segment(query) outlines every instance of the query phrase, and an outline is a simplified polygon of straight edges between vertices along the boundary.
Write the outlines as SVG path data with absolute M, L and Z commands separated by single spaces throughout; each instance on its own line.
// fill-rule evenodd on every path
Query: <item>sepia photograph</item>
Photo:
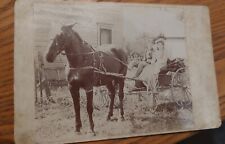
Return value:
M 91 0 L 82 1 L 74 0 L 15 0 L 4 3 L 2 17 L 5 21 L 1 27 L 5 36 L 2 42 L 6 49 L 2 51 L 4 75 L 3 84 L 2 112 L 0 120 L 2 132 L 0 132 L 0 143 L 35 144 L 78 143 L 191 143 L 200 139 L 206 142 L 214 143 L 223 141 L 222 132 L 225 125 L 221 122 L 223 118 L 223 65 L 221 48 L 222 44 L 220 36 L 222 19 L 218 12 L 223 10 L 221 3 L 201 2 L 180 2 L 172 0 L 164 1 L 135 1 L 121 1 L 107 2 Z
M 72 142 L 127 137 L 145 135 L 175 131 L 188 130 L 193 128 L 194 124 L 192 109 L 192 93 L 190 85 L 188 57 L 187 55 L 186 36 L 184 13 L 183 8 L 166 8 L 131 5 L 102 5 L 92 4 L 70 5 L 40 4 L 38 3 L 34 5 L 33 14 L 34 14 L 33 23 L 34 27 L 33 34 L 35 81 L 35 137 L 40 142 Z

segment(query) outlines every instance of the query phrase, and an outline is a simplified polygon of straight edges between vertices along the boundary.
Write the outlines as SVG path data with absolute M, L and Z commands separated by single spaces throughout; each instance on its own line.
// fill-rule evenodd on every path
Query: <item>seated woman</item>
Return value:
M 165 37 L 161 35 L 160 36 L 156 38 L 153 42 L 154 43 L 153 46 L 147 49 L 145 55 L 145 59 L 141 62 L 139 63 L 137 71 L 134 77 L 135 78 L 140 77 L 140 76 L 142 73 L 144 68 L 148 65 L 150 65 L 150 68 L 147 74 L 150 79 L 156 79 L 158 78 L 153 78 L 159 73 L 161 68 L 166 65 L 167 55 L 166 57 L 164 45 Z M 140 89 L 140 87 L 145 87 L 141 81 L 136 81 L 135 83 L 135 87 L 138 89 Z M 146 76 L 146 71 L 145 74 Z
M 165 51 L 164 45 L 165 37 L 161 35 L 154 40 L 153 41 L 153 46 L 146 49 L 144 60 L 139 63 L 137 71 L 134 77 L 135 78 L 136 78 L 141 74 L 143 70 L 146 66 L 146 65 L 156 63 L 160 66 L 158 67 L 163 67 L 166 62 L 167 58 L 166 60 L 165 55 L 164 51 Z

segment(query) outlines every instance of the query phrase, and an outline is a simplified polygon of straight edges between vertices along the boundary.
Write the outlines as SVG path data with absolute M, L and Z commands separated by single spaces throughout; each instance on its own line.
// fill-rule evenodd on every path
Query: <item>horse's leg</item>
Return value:
M 81 129 L 82 125 L 80 117 L 80 98 L 79 91 L 79 87 L 74 86 L 70 86 L 70 93 L 71 93 L 74 105 L 75 112 L 75 116 L 76 122 L 75 120 L 76 126 L 76 132 L 80 132 L 80 127 Z
M 114 104 L 115 92 L 115 88 L 113 84 L 112 83 L 112 82 L 107 85 L 107 86 L 109 93 L 110 101 L 109 112 L 107 118 L 107 120 L 110 120 L 111 116 L 113 116 L 113 108 Z
M 94 126 L 93 117 L 92 118 L 93 110 L 93 88 L 91 91 L 87 91 L 86 93 L 87 99 L 87 110 L 89 118 L 90 126 L 91 130 L 95 136 Z
M 119 93 L 120 107 L 121 120 L 123 121 L 124 119 L 124 112 L 123 105 L 124 93 L 123 89 L 124 91 L 124 80 L 120 80 L 122 81 L 119 81 Z

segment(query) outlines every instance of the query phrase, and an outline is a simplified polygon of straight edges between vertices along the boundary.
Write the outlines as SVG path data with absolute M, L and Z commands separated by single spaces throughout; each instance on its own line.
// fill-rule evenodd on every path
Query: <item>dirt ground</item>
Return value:
M 125 121 L 120 121 L 120 114 L 118 106 L 118 96 L 116 96 L 116 100 L 114 108 L 114 112 L 113 121 L 107 121 L 106 119 L 108 112 L 108 105 L 109 99 L 104 87 L 95 89 L 97 95 L 94 96 L 94 108 L 93 117 L 95 125 L 96 136 L 93 136 L 89 129 L 89 123 L 86 108 L 86 97 L 84 91 L 80 90 L 81 96 L 81 120 L 83 126 L 80 133 L 75 133 L 75 117 L 72 99 L 67 87 L 64 87 L 52 90 L 52 96 L 55 102 L 54 104 L 46 100 L 41 104 L 36 104 L 36 113 L 35 115 L 37 139 L 42 141 L 42 142 L 49 143 L 54 140 L 60 142 L 68 142 L 84 140 L 118 137 L 134 135 L 144 135 L 152 133 L 157 133 L 169 131 L 182 130 L 193 128 L 192 111 L 192 106 L 183 107 L 172 101 L 171 100 L 171 93 L 170 89 L 161 90 L 157 99 L 157 109 L 154 109 L 152 95 L 141 94 L 127 93 L 127 86 L 125 89 L 124 110 L 125 114 Z M 178 99 L 182 94 L 179 90 L 175 90 L 175 94 Z M 132 83 L 128 82 L 131 86 Z

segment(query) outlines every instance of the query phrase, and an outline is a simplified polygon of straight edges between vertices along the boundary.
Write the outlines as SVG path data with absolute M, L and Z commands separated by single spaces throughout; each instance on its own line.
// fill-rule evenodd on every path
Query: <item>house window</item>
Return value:
M 100 29 L 100 45 L 108 44 L 112 44 L 112 30 L 111 29 L 101 28 Z
M 98 45 L 103 45 L 112 44 L 112 26 L 111 24 L 99 23 L 98 24 Z

